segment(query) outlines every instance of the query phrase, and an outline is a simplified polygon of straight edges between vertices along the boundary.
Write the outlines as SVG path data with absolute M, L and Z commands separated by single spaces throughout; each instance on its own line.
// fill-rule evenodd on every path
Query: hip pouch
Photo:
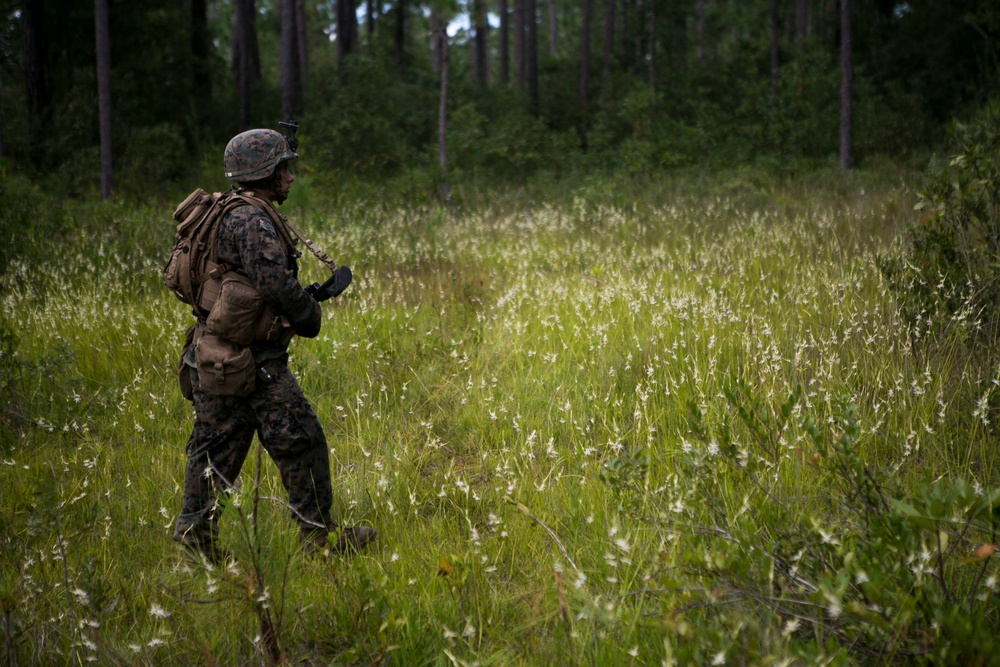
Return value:
M 185 358 L 189 349 L 193 345 L 195 325 L 191 325 L 185 332 L 185 342 L 177 366 L 178 383 L 183 397 L 190 402 L 193 402 L 193 385 L 191 375 L 191 367 L 187 365 Z
M 205 328 L 206 333 L 227 339 L 238 345 L 245 346 L 253 342 L 264 307 L 263 299 L 261 295 L 245 276 L 230 272 L 222 278 L 219 296 L 215 301 L 207 318 Z
M 195 341 L 195 356 L 198 372 L 198 388 L 207 394 L 218 396 L 248 396 L 255 390 L 256 376 L 256 368 L 250 348 L 233 342 L 220 336 L 206 332 Z

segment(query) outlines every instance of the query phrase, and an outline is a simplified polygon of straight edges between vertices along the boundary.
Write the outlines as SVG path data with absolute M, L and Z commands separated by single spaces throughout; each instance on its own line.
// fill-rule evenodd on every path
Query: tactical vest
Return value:
M 209 195 L 199 188 L 178 206 L 173 216 L 177 221 L 176 242 L 163 272 L 163 282 L 183 302 L 193 307 L 193 314 L 210 331 L 241 345 L 248 345 L 255 342 L 287 342 L 291 337 L 291 327 L 285 318 L 274 313 L 242 270 L 218 261 L 218 232 L 225 215 L 238 206 L 250 205 L 264 211 L 277 232 L 280 244 L 292 266 L 299 255 L 294 249 L 295 241 L 289 232 L 287 220 L 269 201 L 255 196 L 254 192 L 235 189 Z

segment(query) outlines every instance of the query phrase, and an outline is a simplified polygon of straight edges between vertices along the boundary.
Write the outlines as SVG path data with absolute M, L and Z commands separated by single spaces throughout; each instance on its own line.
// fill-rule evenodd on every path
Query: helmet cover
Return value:
M 246 182 L 261 180 L 271 175 L 280 162 L 298 158 L 297 154 L 289 148 L 286 138 L 272 129 L 253 129 L 237 135 L 230 140 L 225 150 L 224 157 L 225 177 L 231 181 Z

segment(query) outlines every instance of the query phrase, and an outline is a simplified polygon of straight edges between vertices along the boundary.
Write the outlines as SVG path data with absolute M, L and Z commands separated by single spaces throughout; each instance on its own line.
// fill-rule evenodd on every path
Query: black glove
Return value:
M 309 301 L 311 307 L 306 315 L 300 315 L 299 319 L 293 319 L 289 316 L 289 321 L 293 329 L 298 336 L 305 338 L 313 338 L 317 336 L 320 331 L 322 322 L 321 309 L 318 303 L 314 301 Z
M 318 283 L 314 283 L 304 288 L 305 290 L 315 301 L 320 302 L 339 296 L 350 284 L 352 280 L 352 274 L 350 269 L 345 266 L 340 266 L 326 282 L 321 285 Z

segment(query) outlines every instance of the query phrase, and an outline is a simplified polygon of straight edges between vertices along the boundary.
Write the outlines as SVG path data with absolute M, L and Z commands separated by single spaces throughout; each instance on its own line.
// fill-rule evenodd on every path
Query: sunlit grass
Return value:
M 366 206 L 337 210 L 335 226 L 319 207 L 306 215 L 313 239 L 355 270 L 355 282 L 344 297 L 325 307 L 321 336 L 293 343 L 291 364 L 326 429 L 334 475 L 334 515 L 344 524 L 367 522 L 381 531 L 376 548 L 354 558 L 302 561 L 276 472 L 265 455 L 256 491 L 256 449 L 249 457 L 221 532 L 240 563 L 226 572 L 186 564 L 169 538 L 179 504 L 191 410 L 175 389 L 173 371 L 189 313 L 157 281 L 169 227 L 143 238 L 135 229 L 166 224 L 167 214 L 119 207 L 86 214 L 111 216 L 136 244 L 128 247 L 114 233 L 54 247 L 44 265 L 14 265 L 3 279 L 2 306 L 16 324 L 18 378 L 0 463 L 3 541 L 0 601 L 9 654 L 23 663 L 96 659 L 100 664 L 242 664 L 268 661 L 255 609 L 271 609 L 281 649 L 291 662 L 509 664 L 659 664 L 679 630 L 657 619 L 674 603 L 648 581 L 687 548 L 657 517 L 679 511 L 686 480 L 678 478 L 673 458 L 696 447 L 688 422 L 691 403 L 714 425 L 730 418 L 723 392 L 738 379 L 766 404 L 779 405 L 797 385 L 804 391 L 795 412 L 832 419 L 834 402 L 845 396 L 858 405 L 863 455 L 914 482 L 928 472 L 996 486 L 994 426 L 973 401 L 994 390 L 996 376 L 962 355 L 960 341 L 976 323 L 958 321 L 933 355 L 904 329 L 873 259 L 893 250 L 895 212 L 909 208 L 906 190 L 839 184 L 827 190 L 790 189 L 750 204 L 739 197 L 701 195 L 626 207 L 586 200 L 451 212 Z M 767 465 L 794 507 L 806 507 L 829 479 L 802 452 L 803 429 L 793 422 Z M 644 451 L 650 456 L 638 511 L 600 478 L 606 462 Z M 738 478 L 718 478 L 718 504 L 739 521 L 758 521 L 762 540 L 769 529 L 754 491 Z M 765 457 L 745 431 L 735 430 L 748 457 Z M 250 514 L 255 491 L 260 494 L 257 553 Z M 719 638 L 704 636 L 707 655 L 725 649 Z M 322 277 L 306 256 L 303 282 Z

